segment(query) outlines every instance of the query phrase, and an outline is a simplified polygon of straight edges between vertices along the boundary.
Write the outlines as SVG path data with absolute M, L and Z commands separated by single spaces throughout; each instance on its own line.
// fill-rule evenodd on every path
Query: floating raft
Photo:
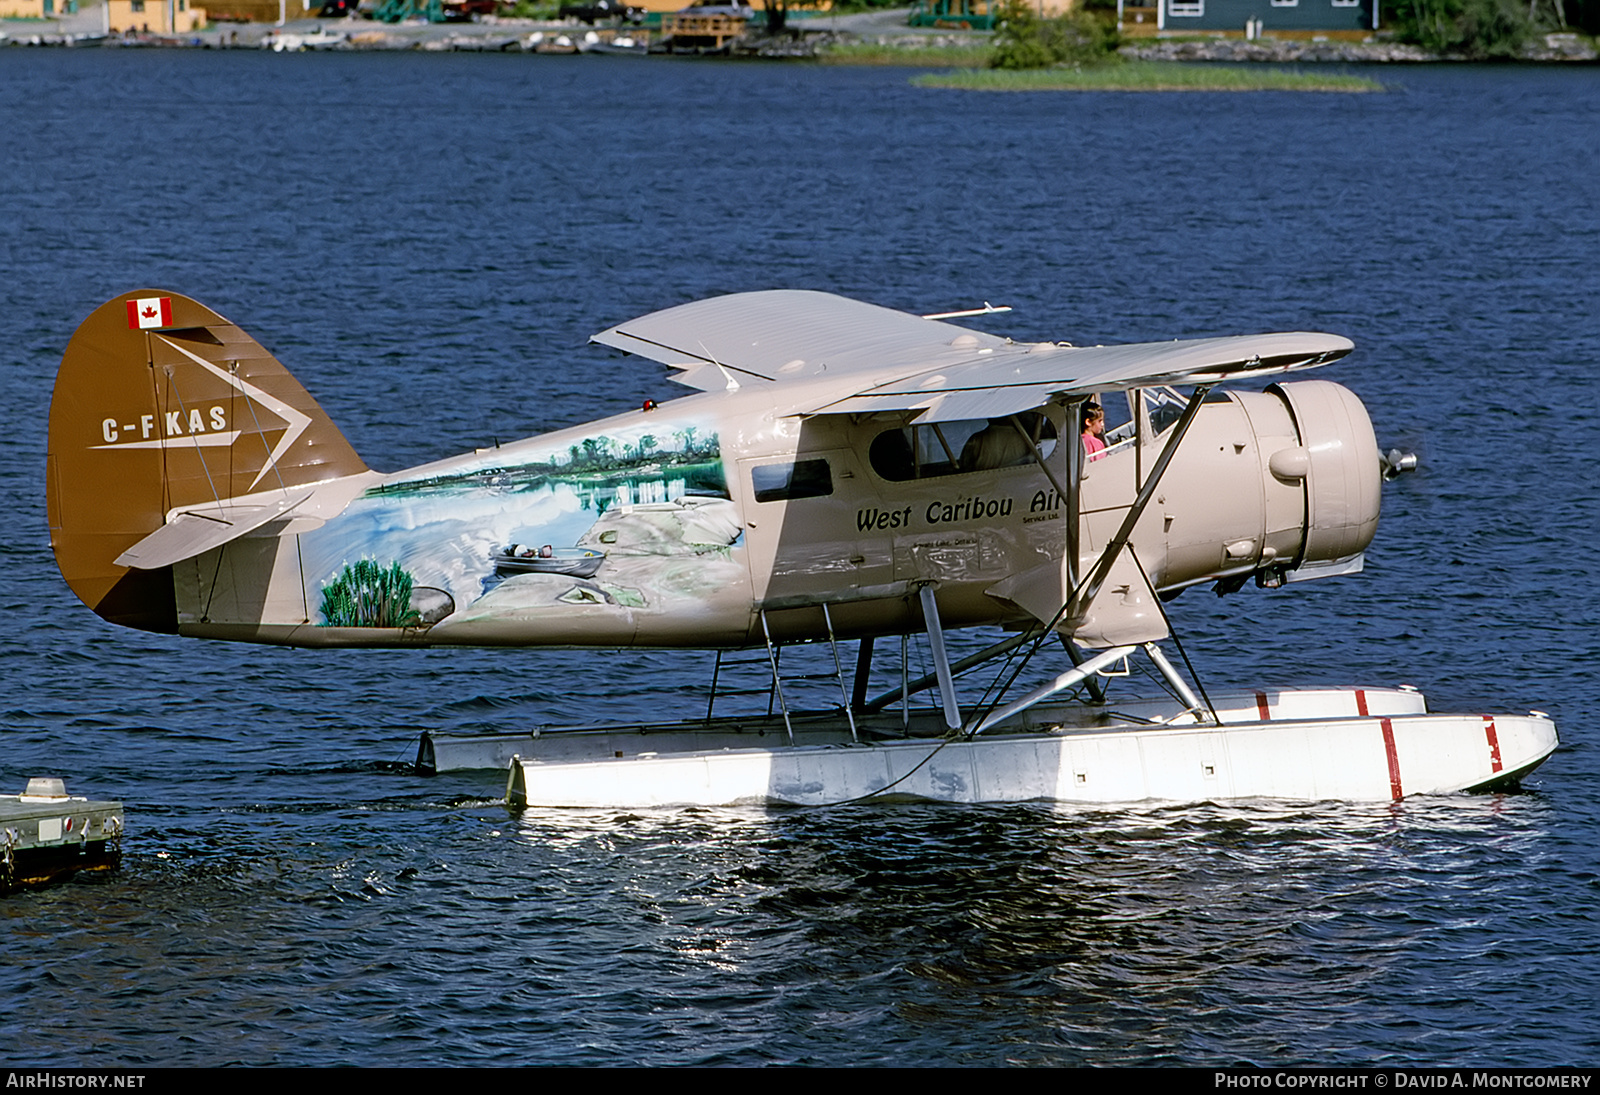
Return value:
M 20 795 L 0 795 L 0 894 L 62 879 L 81 871 L 109 871 L 120 863 L 120 839 L 124 829 L 123 803 L 115 801 L 95 801 L 67 795 L 62 778 L 34 777 Z

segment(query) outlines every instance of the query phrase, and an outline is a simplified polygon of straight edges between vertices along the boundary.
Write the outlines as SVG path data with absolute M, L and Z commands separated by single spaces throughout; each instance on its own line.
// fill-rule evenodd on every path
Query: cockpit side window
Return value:
M 752 467 L 752 483 L 756 502 L 766 502 L 828 496 L 834 492 L 829 462 L 821 457 L 786 463 L 776 463 Z
M 1158 437 L 1177 422 L 1189 397 L 1188 392 L 1164 386 L 1141 390 L 1148 411 L 1152 434 Z M 1220 389 L 1212 389 L 1202 402 L 1229 402 L 1230 398 L 1227 392 Z
M 1029 464 L 1034 459 L 1028 445 L 1008 417 L 905 426 L 886 430 L 875 437 L 869 449 L 869 462 L 877 476 L 893 483 Z M 1044 458 L 1053 451 L 1058 435 L 1054 423 L 1040 412 L 1026 412 L 1016 417 Z
M 1131 393 L 1113 391 L 1100 394 L 1094 397 L 1103 408 L 1105 429 L 1103 439 L 1108 449 L 1133 438 L 1136 432 L 1135 409 Z

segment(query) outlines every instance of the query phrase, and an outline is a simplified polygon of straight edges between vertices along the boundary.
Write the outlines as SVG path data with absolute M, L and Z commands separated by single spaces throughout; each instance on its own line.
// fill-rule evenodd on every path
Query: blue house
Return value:
M 1157 0 L 1157 22 L 1160 30 L 1168 33 L 1228 31 L 1242 32 L 1254 20 L 1258 33 L 1286 32 L 1300 34 L 1311 32 L 1370 33 L 1378 28 L 1379 0 Z

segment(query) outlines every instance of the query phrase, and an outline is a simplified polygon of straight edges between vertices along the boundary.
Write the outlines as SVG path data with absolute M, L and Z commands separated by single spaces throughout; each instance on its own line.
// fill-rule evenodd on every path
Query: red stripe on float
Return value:
M 1492 763 L 1492 771 L 1497 773 L 1503 771 L 1503 765 L 1499 747 L 1496 728 L 1492 717 L 1484 716 L 1486 736 Z
M 1403 794 L 1399 764 L 1391 720 L 1384 717 L 1381 721 L 1381 726 L 1388 766 L 1392 798 L 1397 801 L 1403 798 Z
M 1355 696 L 1358 715 L 1365 716 L 1369 714 L 1365 692 L 1364 690 L 1355 690 Z
M 1255 693 L 1259 716 L 1261 721 L 1270 721 L 1270 707 L 1267 696 L 1264 692 L 1258 691 Z

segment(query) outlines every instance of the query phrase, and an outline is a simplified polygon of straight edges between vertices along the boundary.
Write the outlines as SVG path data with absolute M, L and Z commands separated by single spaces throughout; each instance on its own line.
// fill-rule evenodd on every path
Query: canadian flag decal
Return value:
M 128 321 L 130 329 L 142 329 L 167 327 L 172 325 L 171 306 L 171 298 L 166 297 L 135 298 L 127 301 Z

